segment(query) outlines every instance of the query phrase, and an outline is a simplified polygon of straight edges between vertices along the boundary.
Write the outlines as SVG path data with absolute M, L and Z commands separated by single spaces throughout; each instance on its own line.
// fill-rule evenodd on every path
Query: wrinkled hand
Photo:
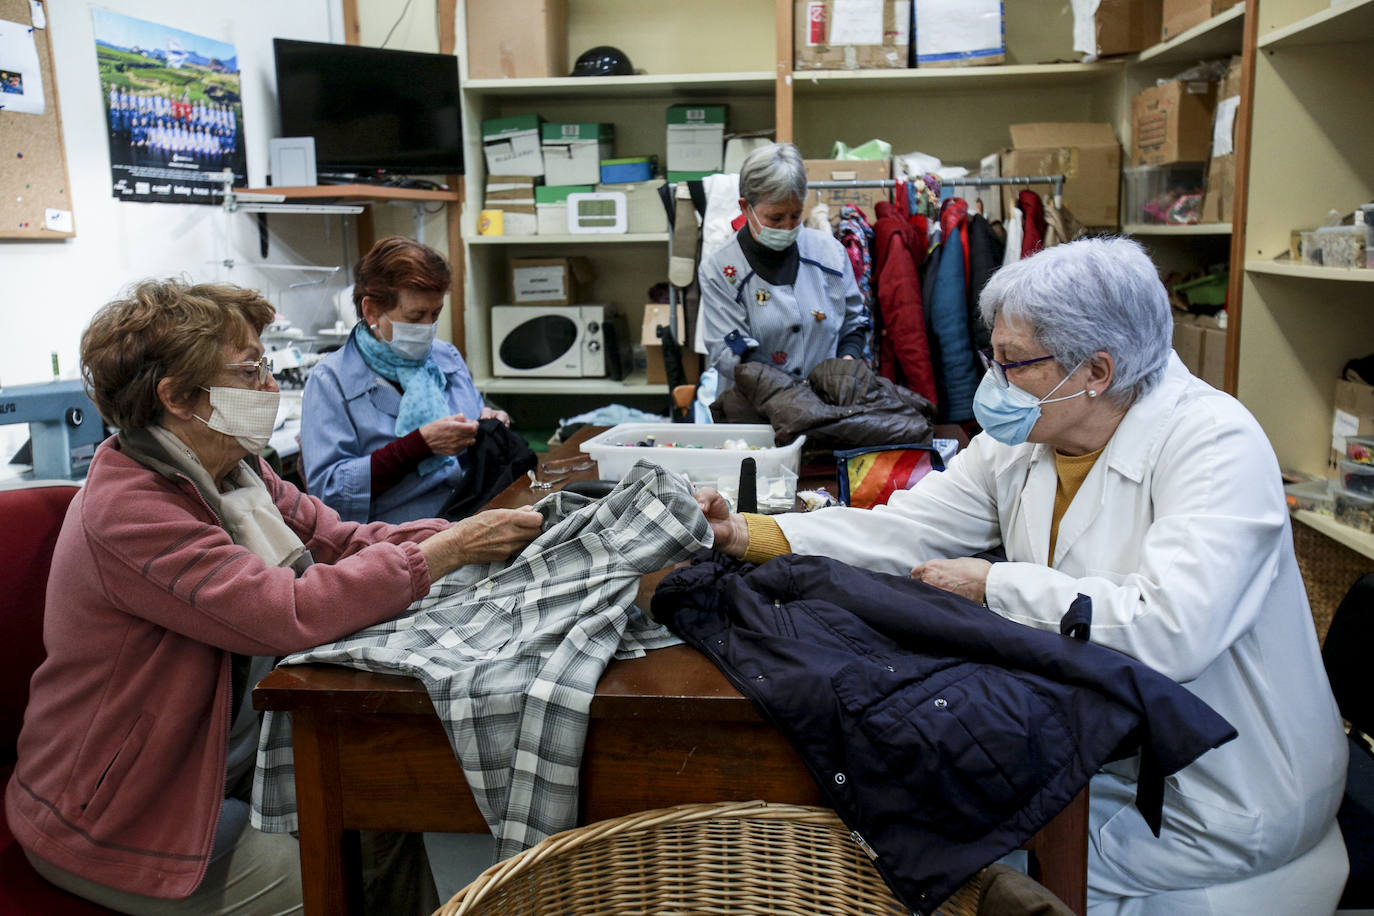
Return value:
M 478 422 L 469 420 L 462 414 L 455 414 L 431 422 L 419 428 L 422 437 L 433 453 L 437 455 L 455 455 L 475 443 L 478 426 Z
M 501 410 L 488 407 L 483 407 L 478 420 L 492 419 L 496 419 L 509 428 L 511 424 L 511 419 L 507 412 Z
M 494 509 L 483 511 L 457 522 L 420 543 L 420 547 L 430 568 L 431 579 L 435 579 L 467 564 L 503 560 L 522 548 L 540 534 L 543 518 L 537 511 L 525 509 Z
M 911 571 L 912 578 L 980 603 L 985 602 L 987 577 L 992 564 L 981 558 L 932 559 L 915 567 Z
M 705 487 L 696 490 L 694 496 L 709 524 L 714 537 L 714 549 L 733 557 L 742 558 L 748 546 L 748 531 L 747 524 L 741 515 L 731 512 L 725 498 L 713 488 Z

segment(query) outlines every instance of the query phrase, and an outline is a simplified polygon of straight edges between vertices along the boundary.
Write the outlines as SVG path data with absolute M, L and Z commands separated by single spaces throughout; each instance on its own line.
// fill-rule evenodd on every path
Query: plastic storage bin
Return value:
M 1363 463 L 1352 461 L 1343 457 L 1339 462 L 1340 479 L 1341 485 L 1347 490 L 1365 496 L 1374 497 L 1374 464 Z
M 1123 169 L 1123 206 L 1121 219 L 1122 223 L 1164 224 L 1177 225 L 1198 223 L 1202 200 L 1205 163 L 1198 162 L 1128 168 Z
M 582 443 L 580 449 L 597 461 L 601 479 L 621 480 L 637 460 L 644 459 L 686 476 L 695 483 L 705 483 L 714 486 L 719 478 L 732 474 L 737 481 L 741 461 L 746 457 L 755 458 L 760 498 L 768 491 L 764 481 L 790 473 L 795 487 L 804 435 L 785 447 L 775 447 L 773 427 L 763 424 L 678 424 L 622 423 Z M 747 449 L 726 449 L 725 440 L 743 440 Z M 653 445 L 641 445 L 652 438 Z
M 1329 517 L 1334 515 L 1334 501 L 1331 482 L 1326 480 L 1315 480 L 1296 483 L 1285 486 L 1286 500 L 1290 510 L 1303 510 L 1315 512 Z
M 1374 533 L 1374 496 L 1368 496 L 1355 493 L 1340 487 L 1335 487 L 1333 491 L 1334 501 L 1334 516 L 1337 521 L 1359 530 Z
M 613 184 L 649 181 L 653 176 L 653 160 L 649 157 L 631 157 L 633 158 L 603 159 L 600 163 L 600 184 Z
M 1347 459 L 1353 462 L 1364 464 L 1374 464 L 1374 437 L 1364 436 L 1353 436 L 1345 438 L 1345 454 Z
M 1317 229 L 1314 234 L 1320 251 L 1322 265 L 1328 267 L 1353 268 L 1362 268 L 1366 267 L 1365 226 L 1332 226 Z

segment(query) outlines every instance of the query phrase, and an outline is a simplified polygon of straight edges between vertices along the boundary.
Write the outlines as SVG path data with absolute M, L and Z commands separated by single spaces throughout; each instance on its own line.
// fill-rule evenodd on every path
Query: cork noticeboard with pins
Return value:
M 25 0 L 0 0 L 0 40 L 0 80 L 5 84 L 0 87 L 0 240 L 45 240 L 71 238 L 75 233 L 66 158 L 45 5 Z M 36 85 L 24 63 L 29 53 L 36 53 L 35 69 L 41 77 L 41 87 Z M 41 113 L 24 110 L 35 108 L 41 97 Z

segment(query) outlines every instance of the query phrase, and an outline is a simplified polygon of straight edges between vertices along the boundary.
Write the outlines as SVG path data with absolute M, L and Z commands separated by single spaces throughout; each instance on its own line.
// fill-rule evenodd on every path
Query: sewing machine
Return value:
M 61 380 L 49 382 L 0 388 L 0 424 L 29 423 L 32 472 L 33 479 L 79 479 L 86 469 L 74 470 L 72 456 L 73 449 L 96 445 L 106 437 L 105 427 L 99 414 L 80 380 Z

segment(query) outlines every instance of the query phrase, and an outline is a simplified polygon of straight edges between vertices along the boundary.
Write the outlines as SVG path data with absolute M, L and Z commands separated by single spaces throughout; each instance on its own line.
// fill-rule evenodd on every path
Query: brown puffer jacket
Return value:
M 924 397 L 874 374 L 863 361 L 834 358 L 819 363 L 804 382 L 774 367 L 758 362 L 743 362 L 735 367 L 734 385 L 711 406 L 716 422 L 772 424 L 778 446 L 789 444 L 804 432 L 808 449 L 837 449 L 896 444 L 929 444 L 932 440 L 934 408 Z

